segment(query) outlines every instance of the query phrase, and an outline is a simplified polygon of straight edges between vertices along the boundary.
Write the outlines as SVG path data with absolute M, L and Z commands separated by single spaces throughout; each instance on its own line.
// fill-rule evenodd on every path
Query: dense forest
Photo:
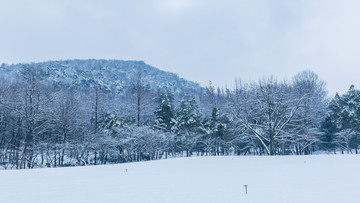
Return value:
M 6 169 L 84 165 L 93 165 L 162 159 L 183 156 L 234 155 L 300 155 L 323 151 L 330 153 L 357 153 L 360 128 L 360 91 L 353 86 L 343 95 L 336 94 L 334 98 L 328 97 L 325 83 L 314 72 L 304 71 L 296 75 L 290 80 L 280 80 L 274 77 L 264 78 L 256 82 L 244 82 L 237 79 L 233 88 L 215 87 L 210 83 L 206 88 L 182 79 L 173 74 L 160 71 L 141 62 L 96 60 L 75 60 L 32 64 L 2 65 L 0 71 L 0 165 Z

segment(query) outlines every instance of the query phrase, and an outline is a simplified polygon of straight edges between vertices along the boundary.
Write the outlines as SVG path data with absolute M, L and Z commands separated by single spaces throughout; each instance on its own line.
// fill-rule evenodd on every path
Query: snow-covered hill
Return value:
M 316 155 L 312 156 L 251 157 L 204 157 L 184 158 L 114 165 L 65 168 L 0 171 L 0 202 L 35 202 L 39 203 L 64 202 L 88 203 L 95 202 L 153 203 L 220 202 L 239 202 L 244 203 L 251 202 L 262 203 L 266 202 L 287 203 L 307 203 L 358 202 L 358 192 L 360 164 L 358 155 Z M 248 194 L 245 194 L 244 185 L 248 185 Z
M 10 65 L 2 64 L 0 67 L 0 76 L 14 79 L 23 66 L 28 66 L 40 69 L 48 81 L 54 83 L 63 83 L 71 85 L 86 85 L 84 86 L 98 85 L 105 89 L 121 92 L 129 87 L 134 81 L 137 76 L 138 70 L 141 70 L 144 83 L 154 89 L 161 88 L 161 89 L 166 88 L 171 89 L 174 93 L 185 92 L 197 92 L 201 89 L 200 85 L 194 82 L 188 81 L 179 77 L 173 73 L 162 71 L 141 61 L 106 60 L 99 60 L 91 59 L 87 60 L 74 60 L 52 61 L 28 64 L 18 64 Z

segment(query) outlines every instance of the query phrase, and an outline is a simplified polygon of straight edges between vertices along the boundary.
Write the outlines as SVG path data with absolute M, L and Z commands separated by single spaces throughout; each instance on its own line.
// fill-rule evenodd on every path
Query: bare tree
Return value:
M 134 109 L 129 109 L 132 113 L 135 109 L 136 115 L 136 120 L 137 126 L 140 126 L 148 121 L 145 117 L 149 117 L 149 115 L 153 115 L 154 103 L 152 100 L 155 94 L 153 95 L 151 90 L 149 86 L 147 85 L 144 77 L 143 72 L 141 69 L 137 69 L 136 74 L 134 77 L 134 82 L 131 87 L 131 91 L 134 98 L 130 98 L 130 102 L 129 106 L 133 108 Z M 155 119 L 150 119 L 151 121 Z
M 249 135 L 255 136 L 269 155 L 274 155 L 276 146 L 280 143 L 284 143 L 284 139 L 290 135 L 288 128 L 300 106 L 301 102 L 303 98 L 293 98 L 291 95 L 292 88 L 288 82 L 278 82 L 275 78 L 271 77 L 272 78 L 260 80 L 257 84 L 254 83 L 250 86 L 242 85 L 238 82 L 237 86 L 232 95 L 231 101 L 232 113 L 233 119 L 243 128 L 247 129 Z
M 21 73 L 21 80 L 23 81 L 22 92 L 23 98 L 22 103 L 22 107 L 19 112 L 24 119 L 24 128 L 26 136 L 25 139 L 25 143 L 23 151 L 20 165 L 20 169 L 25 168 L 25 160 L 28 152 L 28 166 L 31 167 L 32 160 L 34 157 L 33 144 L 34 136 L 41 133 L 45 126 L 48 122 L 48 118 L 49 114 L 46 110 L 46 107 L 49 103 L 50 99 L 41 80 L 42 74 L 41 69 L 37 69 L 31 66 L 24 66 L 24 67 Z
M 293 141 L 296 145 L 296 151 L 301 154 L 303 153 L 307 154 L 311 153 L 310 147 L 319 142 L 322 135 L 319 129 L 324 118 L 326 114 L 328 103 L 326 85 L 324 81 L 320 80 L 316 74 L 310 71 L 304 71 L 294 76 L 293 81 L 293 90 L 294 98 L 302 99 L 302 102 L 300 104 L 299 109 L 292 123 L 292 127 L 294 131 L 294 135 L 295 139 Z

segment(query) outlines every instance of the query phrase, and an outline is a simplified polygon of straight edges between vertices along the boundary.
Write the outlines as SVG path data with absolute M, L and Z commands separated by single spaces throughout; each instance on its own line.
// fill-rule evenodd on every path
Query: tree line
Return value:
M 312 71 L 304 71 L 296 75 L 289 81 L 271 77 L 248 83 L 236 79 L 234 88 L 216 88 L 211 83 L 199 93 L 187 92 L 173 92 L 169 89 L 154 88 L 149 86 L 140 68 L 132 80 L 132 84 L 120 94 L 118 92 L 102 88 L 100 84 L 90 83 L 86 85 L 69 85 L 59 81 L 50 83 L 41 69 L 25 64 L 16 78 L 2 78 L 0 85 L 0 165 L 5 168 L 25 168 L 107 164 L 160 159 L 183 156 L 228 155 L 295 155 L 310 154 L 319 150 L 323 151 L 357 153 L 358 143 L 360 108 L 360 92 L 352 86 L 344 95 L 336 95 L 332 100 L 328 98 L 325 83 Z

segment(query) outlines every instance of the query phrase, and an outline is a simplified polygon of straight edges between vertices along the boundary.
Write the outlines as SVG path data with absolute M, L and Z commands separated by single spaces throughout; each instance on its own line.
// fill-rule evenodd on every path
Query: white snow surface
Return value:
M 312 156 L 281 156 L 273 157 L 265 156 L 261 157 L 251 156 L 234 157 L 230 156 L 224 157 L 205 157 L 177 158 L 165 160 L 109 165 L 46 169 L 16 170 L 0 171 L 0 202 L 34 202 L 39 203 L 64 202 L 89 203 L 93 202 L 106 203 L 110 202 L 139 203 L 184 203 L 188 202 L 205 203 L 217 202 L 226 203 L 238 202 L 245 203 L 249 202 L 305 203 L 357 202 L 359 198 L 360 168 L 360 155 L 314 155 Z M 245 194 L 244 185 L 248 185 L 248 194 Z

